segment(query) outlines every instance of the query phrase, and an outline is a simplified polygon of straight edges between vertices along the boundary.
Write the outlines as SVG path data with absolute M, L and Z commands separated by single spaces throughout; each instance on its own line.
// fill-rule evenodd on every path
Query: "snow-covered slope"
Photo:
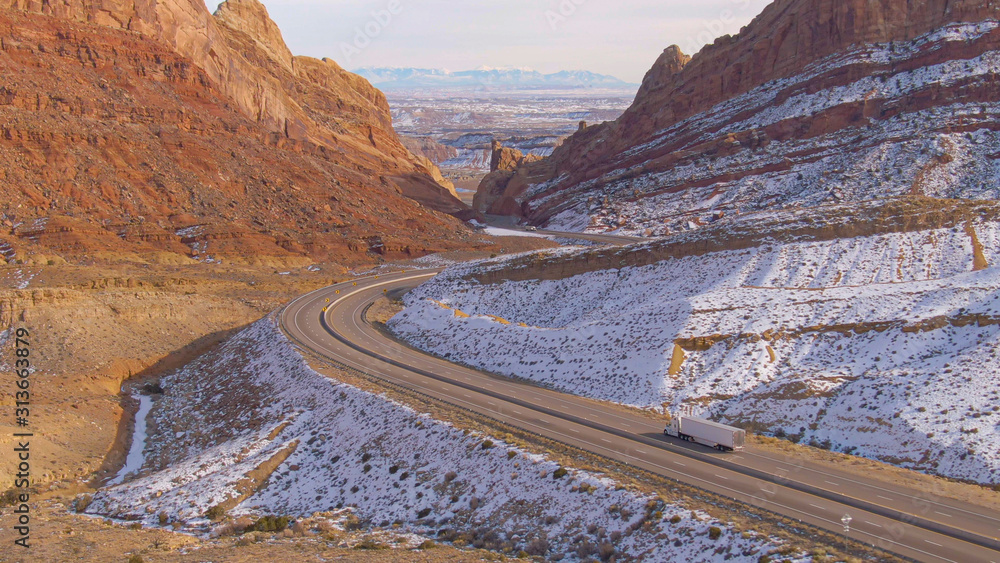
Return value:
M 683 230 L 720 214 L 866 200 L 904 195 L 980 199 L 1000 199 L 1000 80 L 1000 28 L 995 9 L 966 0 L 959 3 L 971 21 L 959 20 L 957 4 L 939 13 L 931 2 L 904 3 L 914 19 L 912 26 L 895 30 L 899 40 L 870 40 L 882 34 L 863 32 L 871 22 L 838 20 L 834 12 L 868 9 L 903 3 L 825 3 L 812 0 L 779 0 L 740 36 L 722 39 L 692 59 L 670 48 L 655 66 L 631 108 L 616 122 L 583 130 L 568 139 L 546 162 L 526 164 L 493 200 L 503 202 L 486 213 L 516 210 L 534 224 L 558 229 L 657 235 Z M 778 43 L 790 39 L 773 28 L 799 31 L 801 44 L 764 58 L 769 40 Z M 848 43 L 810 56 L 805 53 L 827 41 Z M 912 30 L 929 25 L 932 30 L 913 37 Z M 806 13 L 815 14 L 815 28 L 806 22 Z M 899 22 L 870 26 L 885 31 Z M 755 77 L 764 66 L 771 70 Z
M 655 408 L 689 405 L 717 419 L 922 470 L 987 483 L 1000 481 L 1000 223 L 971 219 L 945 227 L 844 238 L 789 235 L 785 241 L 765 236 L 750 246 L 704 253 L 693 252 L 645 266 L 593 269 L 609 251 L 590 251 L 578 256 L 513 260 L 504 264 L 478 264 L 454 268 L 406 296 L 407 309 L 390 322 L 393 329 L 418 347 L 495 372 L 521 377 L 571 392 L 616 402 Z M 619 252 L 623 267 L 628 257 L 646 257 L 657 251 L 654 243 Z M 584 273 L 560 275 L 568 267 L 578 267 Z M 519 281 L 501 281 L 505 274 Z
M 198 526 L 209 508 L 220 504 L 234 514 L 267 514 L 299 516 L 346 507 L 374 525 L 402 524 L 400 530 L 432 535 L 445 528 L 499 545 L 578 560 L 580 554 L 597 553 L 604 543 L 621 555 L 644 561 L 755 561 L 780 545 L 757 534 L 742 534 L 702 513 L 627 490 L 605 478 L 572 470 L 565 477 L 555 478 L 556 463 L 509 446 L 498 439 L 466 433 L 386 399 L 328 379 L 311 370 L 270 319 L 264 319 L 229 341 L 225 346 L 164 380 L 165 394 L 153 408 L 143 471 L 139 476 L 99 492 L 87 511 L 157 524 L 162 512 L 168 521 Z M 723 530 L 720 539 L 708 538 L 712 525 Z

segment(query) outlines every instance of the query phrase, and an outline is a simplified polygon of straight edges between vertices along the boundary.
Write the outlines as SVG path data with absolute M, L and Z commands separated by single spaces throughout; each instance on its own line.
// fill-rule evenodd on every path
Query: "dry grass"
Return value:
M 446 546 L 417 548 L 370 551 L 351 548 L 369 539 L 362 533 L 324 533 L 318 530 L 288 530 L 289 534 L 264 534 L 258 533 L 204 540 L 159 529 L 133 529 L 129 526 L 109 523 L 103 520 L 71 514 L 60 501 L 49 500 L 36 504 L 31 537 L 31 548 L 22 552 L 8 548 L 0 556 L 0 561 L 14 563 L 33 563 L 41 561 L 77 561 L 83 563 L 124 562 L 137 555 L 146 563 L 197 563 L 208 561 L 235 563 L 256 563 L 262 561 L 289 561 L 312 563 L 335 560 L 353 563 L 379 563 L 389 560 L 410 563 L 425 563 L 506 561 L 501 555 L 475 550 L 461 550 Z M 0 541 L 11 546 L 11 529 L 0 530 Z M 393 546 L 392 534 L 381 536 L 380 543 Z
M 627 489 L 643 494 L 649 494 L 692 510 L 702 510 L 721 521 L 732 522 L 739 531 L 753 531 L 784 540 L 789 546 L 802 551 L 821 549 L 843 560 L 852 557 L 882 561 L 901 561 L 892 555 L 764 510 L 734 502 L 704 490 L 681 483 L 506 424 L 500 421 L 463 409 L 312 355 L 306 354 L 310 367 L 327 376 L 373 393 L 381 394 L 461 429 L 499 438 L 526 451 L 543 455 L 564 466 L 608 476 Z M 662 419 L 661 415 L 640 410 L 651 418 Z M 635 411 L 621 406 L 623 410 Z

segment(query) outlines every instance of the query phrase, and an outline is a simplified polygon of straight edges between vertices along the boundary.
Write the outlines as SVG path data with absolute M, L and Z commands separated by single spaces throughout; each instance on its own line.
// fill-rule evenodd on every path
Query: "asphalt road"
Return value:
M 558 237 L 564 239 L 572 239 L 614 245 L 625 245 L 652 240 L 647 238 L 618 235 L 594 234 L 534 229 L 518 224 L 517 219 L 513 217 L 503 216 L 487 215 L 486 218 L 489 225 L 510 230 L 521 231 L 530 234 Z
M 319 290 L 291 302 L 281 314 L 284 331 L 301 345 L 318 354 L 371 375 L 538 434 L 743 502 L 840 534 L 914 560 L 1000 563 L 1000 513 L 923 491 L 911 490 L 841 471 L 837 467 L 806 463 L 750 448 L 742 452 L 727 454 L 662 436 L 662 425 L 612 406 L 476 371 L 416 351 L 388 338 L 364 321 L 363 314 L 368 305 L 386 292 L 406 291 L 438 273 L 428 270 L 366 278 Z M 841 523 L 845 514 L 851 516 L 849 531 Z

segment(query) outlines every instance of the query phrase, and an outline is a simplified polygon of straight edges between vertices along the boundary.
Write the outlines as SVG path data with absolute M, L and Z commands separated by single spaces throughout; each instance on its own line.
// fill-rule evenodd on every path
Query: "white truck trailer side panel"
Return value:
M 713 422 L 700 419 L 684 417 L 681 420 L 680 429 L 683 434 L 693 437 L 700 443 L 713 447 L 718 444 L 731 449 L 742 448 L 744 444 L 743 435 L 736 436 L 744 431 Z

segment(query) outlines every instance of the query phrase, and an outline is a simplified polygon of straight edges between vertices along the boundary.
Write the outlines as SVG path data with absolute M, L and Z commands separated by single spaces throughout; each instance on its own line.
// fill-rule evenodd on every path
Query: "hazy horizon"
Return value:
M 630 83 L 638 83 L 665 47 L 676 44 L 689 55 L 721 35 L 736 33 L 767 5 L 771 0 L 707 0 L 697 5 L 677 0 L 637 0 L 625 6 L 594 0 L 512 0 L 501 5 L 485 1 L 456 3 L 433 0 L 263 0 L 272 19 L 276 22 L 293 54 L 333 59 L 345 68 L 382 67 L 437 69 L 464 71 L 482 67 L 531 68 L 544 74 L 580 70 L 609 75 Z

